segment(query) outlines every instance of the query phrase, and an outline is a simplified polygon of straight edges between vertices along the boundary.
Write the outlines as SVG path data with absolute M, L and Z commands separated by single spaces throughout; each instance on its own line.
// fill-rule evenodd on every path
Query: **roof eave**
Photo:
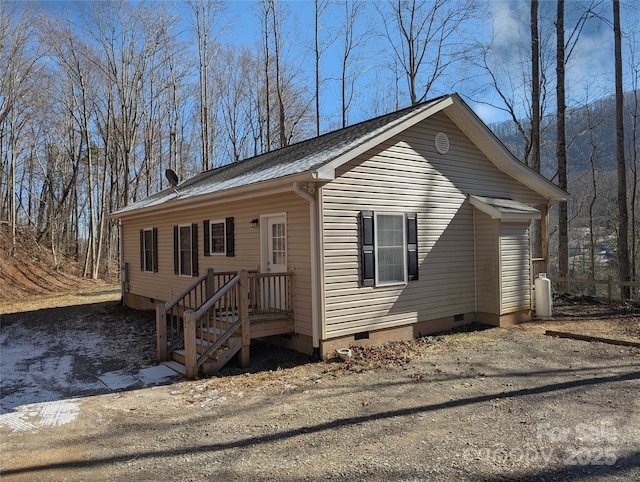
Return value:
M 145 207 L 122 211 L 117 211 L 108 215 L 108 219 L 121 219 L 133 217 L 152 215 L 161 211 L 163 214 L 169 212 L 183 210 L 202 203 L 211 203 L 213 204 L 225 202 L 237 201 L 248 198 L 255 198 L 258 192 L 262 195 L 267 195 L 285 192 L 292 191 L 294 182 L 313 182 L 318 180 L 313 177 L 311 172 L 303 173 L 259 182 L 205 194 L 185 198 L 175 197 L 171 199 L 160 203 Z

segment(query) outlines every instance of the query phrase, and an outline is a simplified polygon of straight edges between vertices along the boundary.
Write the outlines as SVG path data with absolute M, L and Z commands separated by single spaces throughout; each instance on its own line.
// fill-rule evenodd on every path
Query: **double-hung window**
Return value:
M 140 230 L 140 267 L 141 271 L 150 272 L 158 272 L 158 228 L 148 228 Z
M 234 248 L 234 217 L 228 217 L 222 220 L 203 220 L 204 238 L 204 256 L 219 255 L 224 255 L 231 257 L 235 255 Z
M 197 224 L 186 224 L 184 225 L 174 226 L 174 273 L 185 276 L 198 276 L 198 228 Z
M 406 263 L 405 218 L 404 214 L 390 213 L 375 213 L 375 218 L 374 222 L 375 230 L 375 243 L 374 243 L 377 268 L 375 274 L 375 279 L 376 285 L 403 283 L 407 282 Z
M 360 217 L 361 285 L 366 286 L 379 286 L 403 284 L 418 279 L 417 219 L 416 214 L 362 211 Z
M 226 240 L 225 231 L 225 225 L 224 221 L 211 221 L 210 224 L 210 254 L 226 254 L 225 243 L 225 238 Z

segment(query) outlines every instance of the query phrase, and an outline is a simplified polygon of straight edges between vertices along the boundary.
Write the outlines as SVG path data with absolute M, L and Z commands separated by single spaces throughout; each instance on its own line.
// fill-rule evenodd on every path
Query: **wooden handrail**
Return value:
M 186 378 L 195 378 L 199 370 L 211 353 L 220 349 L 227 340 L 240 329 L 241 333 L 241 364 L 248 364 L 248 353 L 250 337 L 249 330 L 248 305 L 248 287 L 246 271 L 243 270 L 237 274 L 196 310 L 187 310 L 184 314 L 185 374 Z M 235 288 L 240 290 L 233 290 L 231 313 L 237 319 L 223 330 L 221 322 L 216 329 L 214 322 L 213 328 L 220 332 L 215 334 L 215 340 L 203 353 L 197 354 L 197 348 L 196 334 L 198 328 L 203 329 L 201 320 L 208 320 L 215 319 L 216 305 L 221 309 L 229 310 L 229 306 L 219 304 L 230 291 Z
M 194 312 L 197 320 L 207 312 L 219 300 L 234 286 L 239 283 L 240 279 L 240 275 L 236 275 L 224 285 L 219 290 Z
M 206 273 L 200 276 L 191 283 L 179 294 L 171 300 L 165 303 L 160 303 L 156 305 L 156 322 L 157 360 L 162 361 L 167 360 L 169 352 L 183 344 L 184 339 L 183 324 L 179 322 L 180 315 L 186 310 L 187 306 L 186 299 L 189 298 L 190 304 L 194 301 L 198 304 L 198 289 L 199 287 L 200 303 L 205 298 L 210 295 L 213 288 L 213 269 L 209 268 Z M 168 331 L 168 321 L 170 326 Z M 205 285 L 203 289 L 203 282 Z
M 207 279 L 208 273 L 205 273 L 199 277 L 194 281 L 178 295 L 172 300 L 166 303 L 165 302 L 165 306 L 167 311 L 175 306 L 184 298 L 189 295 L 189 293 L 199 286 L 201 283 Z

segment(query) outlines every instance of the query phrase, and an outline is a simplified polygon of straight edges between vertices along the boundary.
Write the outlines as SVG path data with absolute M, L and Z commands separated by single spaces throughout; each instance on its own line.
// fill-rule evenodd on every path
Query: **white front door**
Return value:
M 261 265 L 262 273 L 270 275 L 287 272 L 287 252 L 286 219 L 285 214 L 261 216 L 261 242 L 262 248 Z M 263 309 L 267 311 L 274 311 L 287 310 L 286 277 L 269 276 L 262 279 L 260 290 L 262 292 L 261 299 Z
M 287 258 L 286 217 L 283 213 L 276 215 L 265 215 L 261 221 L 262 231 L 262 273 L 279 273 L 287 271 Z

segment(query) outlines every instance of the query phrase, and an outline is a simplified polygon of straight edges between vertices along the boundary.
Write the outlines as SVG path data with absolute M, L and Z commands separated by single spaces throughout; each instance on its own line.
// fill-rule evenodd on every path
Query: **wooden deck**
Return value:
M 158 358 L 160 362 L 172 359 L 184 366 L 186 378 L 196 378 L 199 373 L 211 374 L 218 370 L 237 353 L 242 366 L 248 365 L 250 340 L 295 332 L 295 317 L 293 309 L 293 273 L 249 273 L 246 269 L 236 273 L 215 273 L 211 270 L 196 280 L 174 300 L 156 305 L 156 319 Z
M 264 314 L 255 314 L 249 316 L 250 326 L 250 338 L 252 339 L 284 334 L 289 334 L 295 332 L 295 321 L 289 313 L 266 313 Z

